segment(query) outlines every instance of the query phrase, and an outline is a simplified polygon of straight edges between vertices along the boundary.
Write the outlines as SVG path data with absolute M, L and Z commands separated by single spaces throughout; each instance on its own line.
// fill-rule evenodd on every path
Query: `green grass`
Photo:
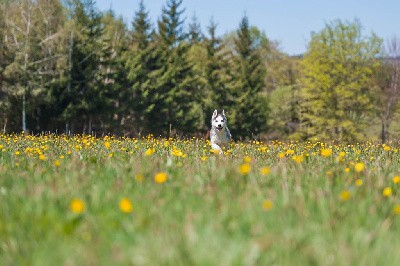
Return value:
M 151 139 L 97 139 L 86 137 L 67 138 L 63 136 L 26 137 L 14 136 L 0 136 L 0 265 L 260 265 L 400 265 L 400 217 L 392 209 L 400 203 L 398 185 L 391 180 L 399 173 L 399 154 L 394 144 L 388 152 L 382 146 L 369 144 L 349 146 L 345 145 L 332 146 L 333 154 L 328 157 L 320 156 L 321 144 L 301 143 L 237 143 L 233 145 L 229 155 L 212 155 L 206 142 L 199 140 L 170 140 L 165 146 L 165 140 Z M 86 210 L 80 214 L 72 213 L 69 203 L 75 198 L 82 199 Z M 133 213 L 122 213 L 119 208 L 119 200 L 129 198 L 135 207 Z M 237 171 L 245 157 L 251 157 L 251 172 L 246 176 Z M 167 183 L 157 184 L 154 180 L 154 174 L 165 171 L 168 175 Z M 356 173 L 352 165 L 362 161 L 365 165 L 364 172 Z M 350 191 L 351 197 L 346 202 L 340 199 L 341 191 Z M 186 158 L 177 157 L 170 154 L 173 149 L 181 149 Z M 295 155 L 305 158 L 299 163 L 294 161 L 287 150 L 293 150 Z M 384 187 L 392 187 L 393 193 L 389 198 L 382 195 Z M 271 172 L 264 177 L 260 172 L 260 167 L 270 166 Z M 272 201 L 273 207 L 267 210 L 262 207 L 265 200 Z M 144 155 L 146 150 L 155 147 L 155 152 L 149 156 Z M 341 151 L 347 152 L 340 163 L 337 157 Z M 140 182 L 134 177 L 141 173 L 145 178 Z M 361 186 L 354 185 L 357 179 L 364 181 Z M 280 152 L 286 153 L 282 159 L 277 156 Z M 60 166 L 53 165 L 56 160 L 60 160 Z M 40 152 L 46 157 L 39 160 Z M 108 150 L 104 142 L 110 142 Z M 200 159 L 207 155 L 205 162 Z

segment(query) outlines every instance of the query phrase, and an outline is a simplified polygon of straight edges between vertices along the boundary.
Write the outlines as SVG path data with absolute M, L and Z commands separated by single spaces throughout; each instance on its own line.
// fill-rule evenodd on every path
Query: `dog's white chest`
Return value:
M 212 143 L 225 146 L 226 146 L 229 144 L 230 140 L 230 134 L 228 129 L 221 130 L 221 131 L 213 129 L 212 129 L 210 133 L 211 144 Z

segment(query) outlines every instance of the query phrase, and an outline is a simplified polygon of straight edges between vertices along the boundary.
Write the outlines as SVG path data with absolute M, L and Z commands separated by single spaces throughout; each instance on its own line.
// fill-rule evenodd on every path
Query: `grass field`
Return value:
M 383 146 L 370 143 L 354 145 L 328 145 L 321 143 L 265 143 L 253 142 L 232 144 L 226 155 L 214 155 L 207 142 L 195 139 L 186 140 L 145 138 L 140 140 L 108 137 L 96 138 L 89 136 L 70 137 L 50 135 L 44 136 L 0 135 L 0 265 L 253 265 L 400 265 L 400 200 L 399 196 L 400 176 L 399 164 L 400 158 L 398 145 Z

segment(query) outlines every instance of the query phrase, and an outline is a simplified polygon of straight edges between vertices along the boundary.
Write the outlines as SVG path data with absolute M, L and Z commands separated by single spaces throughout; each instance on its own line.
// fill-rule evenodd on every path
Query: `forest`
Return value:
M 399 101 L 400 41 L 395 37 L 385 40 L 373 33 L 365 34 L 360 20 L 346 21 L 338 20 L 327 22 L 320 32 L 311 32 L 306 53 L 297 56 L 289 55 L 281 50 L 279 42 L 268 38 L 263 30 L 251 25 L 251 18 L 244 14 L 236 30 L 219 36 L 218 32 L 218 17 L 210 18 L 208 25 L 201 25 L 195 15 L 187 14 L 183 0 L 166 0 L 157 21 L 151 21 L 143 0 L 132 13 L 133 18 L 129 25 L 112 11 L 100 12 L 94 0 L 0 0 L 0 124 L 2 133 L 24 132 L 33 134 L 52 133 L 130 136 L 139 137 L 149 135 L 168 137 L 179 136 L 184 137 L 203 136 L 210 127 L 211 114 L 214 109 L 225 110 L 234 139 L 265 139 L 358 142 L 369 140 L 385 142 L 398 139 L 400 130 Z

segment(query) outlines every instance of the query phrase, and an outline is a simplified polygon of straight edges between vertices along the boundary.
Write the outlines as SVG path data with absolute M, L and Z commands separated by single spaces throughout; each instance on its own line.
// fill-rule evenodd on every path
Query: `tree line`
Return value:
M 399 94 L 400 44 L 396 38 L 386 42 L 374 34 L 364 35 L 359 21 L 335 21 L 326 24 L 324 29 L 311 35 L 306 54 L 299 56 L 290 56 L 280 51 L 278 43 L 267 38 L 266 34 L 250 23 L 246 15 L 239 21 L 237 30 L 217 36 L 218 23 L 212 17 L 204 32 L 195 15 L 187 19 L 182 0 L 166 0 L 157 22 L 152 22 L 142 0 L 129 26 L 111 11 L 99 13 L 94 0 L 0 0 L 0 124 L 3 132 L 45 132 L 98 134 L 105 133 L 133 136 L 151 134 L 165 136 L 179 135 L 188 136 L 204 134 L 209 127 L 211 114 L 214 108 L 227 111 L 230 128 L 235 139 L 271 138 L 300 140 L 311 139 L 316 140 L 361 141 L 371 136 L 371 126 L 380 127 L 379 136 L 385 143 L 392 135 L 391 126 L 396 120 Z

